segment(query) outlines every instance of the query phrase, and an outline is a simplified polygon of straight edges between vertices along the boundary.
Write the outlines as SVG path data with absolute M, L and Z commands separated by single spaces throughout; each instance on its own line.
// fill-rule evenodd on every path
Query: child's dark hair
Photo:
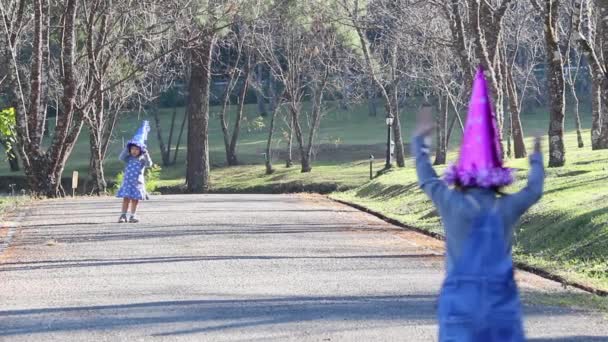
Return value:
M 505 193 L 501 187 L 491 187 L 493 188 L 488 188 L 493 191 L 498 195 L 502 196 L 506 196 L 508 194 L 506 193 Z M 466 187 L 459 184 L 455 184 L 455 189 L 460 191 L 464 192 L 476 187 Z
M 143 150 L 141 147 L 135 144 L 128 144 L 127 146 L 127 150 L 128 150 L 130 154 L 130 152 L 133 147 L 135 147 L 139 149 L 139 152 L 138 157 L 142 155 L 144 151 Z

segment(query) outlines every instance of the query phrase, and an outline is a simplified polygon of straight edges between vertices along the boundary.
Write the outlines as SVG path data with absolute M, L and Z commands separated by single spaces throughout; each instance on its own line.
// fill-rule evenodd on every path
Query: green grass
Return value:
M 382 159 L 385 153 L 386 129 L 381 103 L 378 107 L 378 117 L 369 117 L 366 106 L 354 105 L 348 110 L 341 110 L 336 103 L 328 103 L 326 114 L 322 120 L 316 142 L 314 167 L 319 170 L 324 170 L 322 178 L 326 176 L 341 182 L 340 177 L 343 168 L 352 170 L 347 174 L 356 178 L 345 181 L 349 184 L 367 180 L 367 166 L 359 165 L 359 161 L 366 160 L 370 154 L 374 154 L 378 159 Z M 149 120 L 152 127 L 148 143 L 153 161 L 160 165 L 161 160 L 156 128 L 153 117 L 145 113 L 130 113 L 122 116 L 115 131 L 104 166 L 107 179 L 112 181 L 122 169 L 123 165 L 117 158 L 122 148 L 122 142 L 128 140 L 139 126 L 142 119 Z M 254 105 L 246 105 L 245 110 L 245 120 L 242 127 L 238 150 L 239 162 L 244 165 L 262 165 L 267 133 L 268 118 L 264 119 L 257 117 Z M 210 160 L 216 175 L 212 175 L 214 180 L 219 180 L 221 188 L 225 188 L 224 178 L 232 174 L 232 170 L 223 170 L 225 163 L 225 153 L 218 115 L 219 107 L 211 107 L 210 136 Z M 87 175 L 89 162 L 89 141 L 87 128 L 85 126 L 65 168 L 65 175 L 71 175 L 72 170 L 77 170 L 83 175 Z M 161 172 L 159 186 L 169 186 L 184 183 L 187 130 L 183 137 L 176 165 L 163 167 Z M 273 142 L 273 160 L 278 165 L 284 163 L 287 131 L 283 114 L 279 114 Z M 522 114 L 525 128 L 544 129 L 547 125 L 546 114 L 539 109 Z M 413 128 L 416 102 L 403 109 L 401 116 L 403 135 L 406 142 Z M 165 143 L 167 141 L 172 109 L 162 109 L 160 115 Z M 0 176 L 16 175 L 9 171 L 7 162 L 0 163 Z M 184 112 L 184 108 L 179 108 L 175 126 L 180 126 Z M 455 146 L 460 138 L 459 130 L 455 129 L 452 141 Z M 574 122 L 567 122 L 567 127 L 572 130 Z M 294 139 L 293 151 L 297 152 L 297 144 Z M 232 106 L 230 115 L 234 115 L 236 107 Z M 585 117 L 585 123 L 589 122 L 589 118 Z M 53 127 L 53 117 L 49 125 Z M 175 142 L 177 133 L 172 141 Z
M 523 299 L 527 302 L 533 304 L 551 306 L 559 306 L 572 308 L 591 309 L 603 312 L 604 314 L 608 313 L 608 297 L 604 297 L 587 293 L 576 291 L 569 291 L 557 292 L 552 291 L 548 292 L 534 291 L 524 291 L 522 294 Z
M 0 219 L 2 219 L 7 212 L 14 210 L 17 206 L 22 205 L 28 202 L 30 199 L 29 197 L 21 196 L 13 196 L 15 197 L 7 196 L 0 196 Z
M 608 151 L 593 151 L 589 148 L 577 149 L 576 144 L 576 135 L 570 132 L 566 137 L 568 165 L 562 168 L 548 169 L 544 197 L 523 217 L 519 228 L 516 232 L 514 251 L 516 259 L 564 277 L 568 280 L 581 282 L 608 291 L 608 190 L 608 172 L 607 167 Z M 411 226 L 441 234 L 442 230 L 439 218 L 433 208 L 432 204 L 418 188 L 414 169 L 407 168 L 400 170 L 396 170 L 352 190 L 333 194 L 333 198 L 361 205 Z M 525 185 L 528 166 L 526 160 L 509 160 L 507 165 L 519 169 L 516 183 L 506 191 L 516 191 Z M 449 159 L 455 159 L 456 155 L 452 154 Z
M 377 117 L 370 117 L 365 106 L 354 106 L 349 110 L 340 110 L 335 103 L 328 103 L 327 113 L 321 121 L 321 127 L 316 140 L 317 145 L 314 165 L 335 165 L 367 159 L 370 154 L 383 155 L 386 141 L 386 127 L 380 105 Z M 144 113 L 128 113 L 121 117 L 109 148 L 107 158 L 104 164 L 106 177 L 111 181 L 124 167 L 117 157 L 121 150 L 123 140 L 128 140 L 139 126 L 142 120 L 149 120 L 152 128 L 148 144 L 154 162 L 160 164 L 161 160 L 156 128 L 153 117 Z M 239 162 L 244 165 L 262 165 L 264 161 L 263 157 L 267 136 L 268 118 L 261 119 L 256 115 L 255 105 L 246 105 L 245 110 L 245 118 L 241 131 L 238 150 Z M 218 170 L 225 166 L 225 151 L 218 116 L 219 107 L 211 107 L 211 117 L 209 129 L 210 137 L 210 157 L 212 168 Z M 73 170 L 78 170 L 82 174 L 87 174 L 89 162 L 89 141 L 88 132 L 85 126 L 65 168 L 65 173 L 70 175 Z M 185 165 L 187 128 L 184 133 L 176 165 L 162 168 L 160 186 L 183 183 L 185 175 Z M 278 165 L 284 163 L 282 160 L 285 153 L 287 131 L 283 112 L 278 117 L 273 144 L 273 158 Z M 164 140 L 167 141 L 172 109 L 161 109 L 161 118 Z M 408 136 L 412 128 L 412 120 L 408 115 L 404 115 L 403 122 L 404 136 Z M 7 162 L 0 163 L 0 176 L 16 175 L 9 171 Z M 179 128 L 184 112 L 184 108 L 179 108 L 176 123 Z M 293 152 L 297 151 L 297 144 L 294 137 Z M 232 106 L 230 114 L 234 115 L 236 107 Z M 51 117 L 51 129 L 54 124 Z M 177 131 L 172 141 L 176 139 Z

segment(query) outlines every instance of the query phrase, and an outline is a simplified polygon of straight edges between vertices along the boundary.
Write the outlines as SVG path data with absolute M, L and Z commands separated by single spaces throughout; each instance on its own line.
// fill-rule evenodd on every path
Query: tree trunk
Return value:
M 177 139 L 172 162 L 172 166 L 176 164 L 177 157 L 183 134 L 185 126 L 188 116 L 186 112 L 185 112 L 183 117 L 179 134 Z
M 288 141 L 286 161 L 286 168 L 291 168 L 293 165 L 292 148 L 293 144 L 293 140 L 295 121 L 294 116 L 290 114 L 291 123 L 289 127 Z
M 398 107 L 397 85 L 395 81 L 392 82 L 393 90 L 390 95 L 386 87 L 376 75 L 369 51 L 367 38 L 361 28 L 357 27 L 356 29 L 359 39 L 366 64 L 370 77 L 375 85 L 380 89 L 382 96 L 386 102 L 385 107 L 387 111 L 387 115 L 394 118 L 393 125 L 393 129 L 395 145 L 395 156 L 399 167 L 404 167 L 404 152 L 401 132 L 401 128 Z M 392 53 L 391 60 L 392 66 L 393 80 L 396 69 L 395 65 L 397 56 L 397 48 L 395 45 L 390 53 Z
M 449 112 L 449 99 L 446 94 L 446 100 L 444 108 L 442 108 L 438 117 L 437 136 L 437 144 L 434 165 L 442 165 L 446 163 L 447 147 L 446 141 L 447 133 L 447 124 Z
M 266 155 L 265 162 L 266 172 L 267 176 L 275 172 L 272 165 L 272 140 L 274 132 L 275 124 L 275 119 L 279 108 L 278 104 L 272 112 L 270 122 L 267 142 L 265 151 Z
M 292 104 L 291 108 L 292 119 L 293 117 L 292 126 L 292 130 L 295 134 L 295 135 L 300 153 L 301 165 L 301 173 L 311 172 L 310 160 L 307 156 L 307 153 L 304 146 L 304 139 L 303 134 L 299 120 L 300 113 L 300 109 L 299 105 Z
M 397 166 L 401 167 L 405 167 L 405 151 L 403 147 L 403 138 L 401 135 L 401 119 L 399 113 L 399 108 L 397 107 L 397 103 L 398 99 L 396 97 L 393 105 L 395 106 L 393 111 L 395 120 L 393 123 L 393 139 L 395 143 L 395 159 L 397 162 Z
M 525 158 L 527 154 L 525 145 L 523 129 L 520 116 L 521 109 L 514 80 L 512 77 L 512 73 L 507 71 L 506 80 L 506 85 L 509 103 L 510 119 L 510 130 L 513 140 L 514 154 L 515 158 Z
M 608 75 L 605 75 L 601 83 L 601 101 L 602 105 L 601 112 L 601 127 L 599 140 L 598 144 L 600 149 L 608 149 Z M 607 19 L 603 19 L 608 21 L 608 12 L 606 15 Z
M 93 186 L 92 190 L 91 192 L 97 195 L 105 194 L 107 190 L 107 185 L 104 174 L 103 163 L 104 157 L 101 150 L 101 143 L 99 135 L 90 128 L 90 158 L 89 173 Z
M 271 112 L 275 111 L 275 110 L 278 105 L 278 98 L 276 88 L 276 82 L 273 77 L 272 73 L 271 73 L 268 78 L 268 82 L 269 102 L 270 110 Z
M 45 112 L 41 112 L 42 105 L 35 99 L 40 99 L 40 94 L 30 96 L 30 103 L 29 110 L 18 104 L 17 117 L 17 128 L 21 139 L 20 144 L 25 167 L 25 173 L 30 187 L 35 194 L 50 197 L 57 197 L 65 194 L 61 185 L 61 178 L 67 159 L 71 153 L 83 124 L 81 111 L 75 111 L 76 86 L 74 65 L 75 61 L 75 36 L 76 0 L 66 0 L 64 7 L 63 24 L 61 28 L 61 50 L 62 54 L 60 79 L 63 89 L 61 96 L 61 103 L 62 111 L 57 116 L 57 122 L 55 133 L 47 152 L 43 154 L 39 142 L 42 136 L 42 131 Z M 31 74 L 31 91 L 41 92 L 44 70 L 41 73 L 37 66 L 36 71 Z M 45 39 L 38 36 L 40 28 L 36 28 L 37 32 L 33 49 L 36 55 L 44 60 L 47 47 L 40 43 Z M 36 9 L 35 14 L 35 25 L 49 25 Z M 16 100 L 21 97 L 16 88 Z M 26 122 L 31 123 L 26 130 Z M 25 120 L 27 115 L 30 120 Z M 42 27 L 42 31 L 47 29 Z
M 220 126 L 222 131 L 227 163 L 229 163 L 230 158 L 229 154 L 230 144 L 230 134 L 228 129 L 227 114 L 227 110 L 230 104 L 230 95 L 234 87 L 235 72 L 230 72 L 230 76 L 225 88 L 224 91 L 222 103 L 222 108 L 219 116 L 220 122 Z
M 489 80 L 493 101 L 493 107 L 495 111 L 501 154 L 504 155 L 504 146 L 502 133 L 504 124 L 504 96 L 502 86 L 503 81 L 502 74 L 503 60 L 500 58 L 499 49 L 502 27 L 502 21 L 509 4 L 513 0 L 508 0 L 502 1 L 500 7 L 494 7 L 486 1 L 473 0 L 469 2 L 470 32 L 474 35 L 473 40 L 476 56 L 484 67 L 486 75 Z
M 460 0 L 450 0 L 452 1 L 448 4 L 446 0 L 445 7 L 446 13 L 450 20 L 450 29 L 453 43 L 452 47 L 454 55 L 459 57 L 460 64 L 463 74 L 465 85 L 472 85 L 473 80 L 472 67 L 467 54 L 463 52 L 468 51 L 467 32 L 465 29 L 463 19 L 459 7 Z
M 458 117 L 458 115 L 459 114 L 455 113 L 451 120 L 449 124 L 449 128 L 448 128 L 445 140 L 445 143 L 446 153 L 449 148 L 452 133 L 455 126 L 456 121 Z
M 575 116 L 574 116 L 577 135 L 577 140 L 579 149 L 584 147 L 584 143 L 581 131 L 581 124 L 580 113 L 579 108 L 580 110 L 580 105 L 578 97 L 576 91 L 574 82 L 573 82 L 570 87 L 574 103 Z
M 513 137 L 514 153 L 515 158 L 526 158 L 527 154 L 526 148 L 524 140 L 523 128 L 520 117 L 520 113 L 519 111 L 514 114 L 515 115 L 511 114 L 512 136 Z
M 367 99 L 368 108 L 368 112 L 369 116 L 374 117 L 378 116 L 377 115 L 377 102 L 376 93 L 373 86 L 374 86 L 373 82 L 366 82 L 368 83 L 365 90 L 365 94 Z
M 608 54 L 608 44 L 600 44 L 608 40 L 608 3 L 605 1 L 593 1 L 600 13 L 598 27 L 599 34 L 594 35 L 591 25 L 592 19 L 588 17 L 592 14 L 589 7 L 586 12 L 581 10 L 582 1 L 574 1 L 574 7 L 575 11 L 581 14 L 586 13 L 587 17 L 585 21 L 591 26 L 588 28 L 590 40 L 588 40 L 582 26 L 581 15 L 574 15 L 572 25 L 577 34 L 577 41 L 579 46 L 586 56 L 590 69 L 590 74 L 592 81 L 591 93 L 592 101 L 592 116 L 591 141 L 593 150 L 608 148 L 608 131 L 603 132 L 603 127 L 608 128 L 608 124 L 603 122 L 604 118 L 608 119 L 608 109 L 606 105 L 608 86 L 608 75 L 606 75 L 606 69 L 608 65 L 602 62 L 601 56 Z
M 594 1 L 599 13 L 599 32 L 598 39 L 600 43 L 601 50 L 600 54 L 604 57 L 603 72 L 601 75 L 603 76 L 600 84 L 601 88 L 601 100 L 602 104 L 601 113 L 601 127 L 600 136 L 598 144 L 601 149 L 608 149 L 608 64 L 605 60 L 608 56 L 608 1 L 604 0 L 598 0 Z
M 449 149 L 452 133 L 456 122 L 457 120 L 461 129 L 461 134 L 464 134 L 464 125 L 461 117 L 459 113 L 459 109 L 457 104 L 453 97 L 449 96 L 451 106 L 454 113 L 454 115 L 451 122 L 449 126 L 448 132 L 446 136 L 446 151 Z
M 405 154 L 401 130 L 399 101 L 399 81 L 397 75 L 396 77 L 397 68 L 398 50 L 396 45 L 392 48 L 391 61 L 391 89 L 389 102 L 392 108 L 390 113 L 394 118 L 393 127 L 394 153 L 396 161 L 398 167 L 405 167 Z
M 173 111 L 172 116 L 169 135 L 167 144 L 166 153 L 167 165 L 172 165 L 170 156 L 171 152 L 171 148 L 173 140 L 174 131 L 176 118 L 177 116 L 177 107 L 174 107 Z M 155 110 L 156 113 L 159 110 Z
M 546 52 L 547 58 L 548 72 L 547 76 L 550 102 L 550 125 L 548 133 L 549 137 L 549 167 L 560 167 L 565 165 L 565 150 L 563 137 L 564 133 L 565 82 L 563 72 L 563 66 L 562 57 L 558 41 L 558 34 L 557 30 L 558 14 L 557 1 L 549 0 L 546 2 L 545 25 Z
M 601 79 L 592 74 L 592 88 L 591 92 L 592 104 L 592 117 L 591 136 L 592 150 L 600 149 L 600 145 L 599 142 L 601 130 L 602 118 L 601 114 L 602 112 L 601 87 Z
M 256 76 L 256 82 L 259 88 L 260 89 L 255 89 L 256 98 L 257 102 L 257 106 L 258 114 L 263 117 L 266 117 L 268 113 L 267 114 L 265 99 L 263 92 L 263 65 L 259 63 L 256 67 L 255 78 Z
M 312 122 L 309 133 L 308 139 L 308 143 L 305 149 L 305 152 L 302 157 L 302 167 L 301 172 L 305 173 L 311 171 L 312 169 L 311 161 L 312 157 L 312 151 L 314 146 L 315 136 L 320 124 L 324 91 L 328 80 L 329 74 L 329 70 L 327 67 L 319 86 L 313 90 L 313 95 Z
M 60 187 L 60 181 L 61 173 L 57 172 L 51 172 L 50 163 L 46 155 L 34 156 L 30 157 L 30 168 L 23 168 L 28 182 L 28 186 L 34 196 L 39 196 L 58 197 L 62 195 Z
M 239 98 L 239 106 L 235 120 L 235 121 L 228 150 L 227 151 L 227 161 L 229 166 L 234 166 L 238 165 L 237 151 L 238 141 L 240 134 L 240 129 L 243 117 L 244 104 L 246 95 L 248 90 L 250 69 L 247 65 L 244 75 L 244 81 Z
M 510 124 L 507 133 L 507 150 L 506 155 L 510 158 L 512 155 L 511 143 L 513 132 L 513 112 L 511 111 L 509 111 L 509 122 Z
M 162 130 L 160 120 L 158 113 L 158 110 L 155 109 L 153 110 L 155 122 L 157 134 L 157 136 L 161 153 L 162 161 L 164 166 L 169 166 L 170 164 L 170 145 L 168 146 L 165 145 L 164 140 L 162 136 Z M 175 116 L 172 118 L 175 119 Z
M 206 32 L 200 45 L 196 48 L 191 50 L 191 72 L 189 86 L 189 96 L 187 108 L 188 122 L 188 130 L 187 169 L 186 178 L 187 188 L 189 192 L 198 193 L 209 191 L 209 180 L 210 168 L 208 138 L 209 106 L 211 57 L 215 38 L 213 32 Z

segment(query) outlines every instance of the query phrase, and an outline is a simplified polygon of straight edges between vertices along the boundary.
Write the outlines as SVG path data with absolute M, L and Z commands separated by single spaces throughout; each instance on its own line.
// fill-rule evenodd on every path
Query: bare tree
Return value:
M 424 46 L 424 53 L 420 55 L 417 59 L 423 62 L 419 69 L 422 71 L 417 76 L 418 80 L 425 80 L 427 87 L 425 99 L 432 96 L 437 98 L 438 115 L 436 116 L 437 122 L 437 140 L 434 165 L 442 165 L 446 163 L 449 141 L 457 120 L 462 132 L 464 132 L 460 111 L 464 106 L 463 96 L 467 91 L 468 86 L 463 84 L 460 81 L 462 73 L 457 62 L 451 58 L 451 47 L 444 44 L 421 42 L 419 46 L 414 46 L 414 49 L 420 49 Z M 436 26 L 437 33 L 441 33 L 441 26 Z M 431 26 L 432 20 L 424 27 L 428 28 Z M 429 33 L 425 33 L 420 35 L 429 37 Z M 450 113 L 453 113 L 453 117 L 449 120 Z
M 311 160 L 316 134 L 318 130 L 323 112 L 323 102 L 325 92 L 330 83 L 330 77 L 334 67 L 332 63 L 336 58 L 336 32 L 330 25 L 326 25 L 323 10 L 314 4 L 286 4 L 266 29 L 260 44 L 262 47 L 260 53 L 267 62 L 273 77 L 279 81 L 284 87 L 283 95 L 287 109 L 290 114 L 290 132 L 288 142 L 291 142 L 292 133 L 297 142 L 300 154 L 302 172 L 308 172 L 312 170 Z M 301 24 L 289 24 L 284 20 L 290 20 L 294 14 L 300 15 L 304 14 L 310 21 L 307 25 Z M 305 98 L 310 98 L 312 103 L 310 111 L 304 108 L 304 102 Z M 307 138 L 302 122 L 305 118 L 309 124 Z
M 162 126 L 159 115 L 158 110 L 153 109 L 157 132 L 157 139 L 158 137 L 161 153 L 161 157 L 163 161 L 163 165 L 166 166 L 175 165 L 176 163 L 180 145 L 185 127 L 187 117 L 184 112 L 175 144 L 173 147 L 173 137 L 175 133 L 177 114 L 177 106 L 174 106 L 172 114 L 167 143 L 165 143 L 162 132 Z M 170 156 L 173 150 L 173 157 Z
M 565 81 L 563 71 L 563 59 L 560 47 L 560 32 L 558 27 L 560 18 L 560 0 L 545 0 L 543 6 L 536 0 L 531 0 L 533 5 L 544 21 L 545 42 L 547 69 L 547 78 L 550 102 L 550 121 L 548 134 L 549 136 L 549 167 L 562 167 L 565 163 L 564 128 L 565 106 Z
M 16 110 L 19 153 L 22 157 L 26 176 L 32 191 L 40 195 L 58 196 L 64 193 L 61 187 L 61 176 L 66 162 L 85 122 L 91 127 L 92 159 L 92 173 L 101 191 L 105 187 L 101 165 L 115 121 L 114 114 L 119 103 L 117 96 L 124 90 L 118 90 L 143 71 L 160 56 L 133 59 L 132 51 L 141 51 L 139 43 L 134 38 L 143 32 L 150 33 L 164 30 L 163 24 L 149 24 L 139 16 L 133 15 L 133 9 L 140 14 L 149 13 L 148 9 L 141 11 L 142 6 L 157 6 L 154 2 L 139 3 L 135 2 L 116 4 L 104 0 L 51 2 L 47 0 L 35 0 L 30 8 L 29 1 L 0 1 L 0 11 L 4 46 L 2 55 L 6 64 L 7 87 L 5 91 L 10 94 L 11 104 Z M 46 134 L 47 108 L 54 108 L 57 114 L 55 128 L 49 144 L 42 144 L 42 138 Z M 133 63 L 124 62 L 132 59 Z M 148 55 L 136 54 L 140 57 Z
M 254 69 L 254 62 L 253 49 L 249 40 L 251 35 L 246 23 L 238 20 L 234 25 L 234 32 L 224 39 L 220 45 L 229 54 L 218 54 L 218 59 L 228 59 L 224 62 L 218 60 L 218 64 L 225 64 L 224 68 L 227 79 L 222 102 L 222 107 L 219 114 L 220 124 L 223 133 L 227 164 L 230 166 L 238 165 L 237 150 L 240 129 L 244 115 L 245 98 L 251 82 L 250 77 Z M 232 94 L 237 85 L 239 80 L 242 80 L 237 103 L 238 107 L 234 122 L 232 132 L 229 131 L 227 117 L 227 111 L 230 105 Z M 260 90 L 255 93 L 259 94 Z
M 399 7 L 398 1 L 379 1 L 373 13 L 380 14 L 374 17 L 365 16 L 368 7 L 358 1 L 339 0 L 340 8 L 346 18 L 339 18 L 339 20 L 347 21 L 349 26 L 353 27 L 357 35 L 361 52 L 361 62 L 374 85 L 380 92 L 385 102 L 385 107 L 388 117 L 393 118 L 393 132 L 395 147 L 394 153 L 398 167 L 405 167 L 405 157 L 402 137 L 400 116 L 398 107 L 399 103 L 398 96 L 399 80 L 396 76 L 398 65 L 399 44 L 397 39 L 389 39 L 395 35 L 398 25 L 394 24 L 395 15 L 386 16 L 390 13 L 394 13 Z M 373 49 L 367 34 L 370 29 L 379 27 L 383 31 L 386 38 L 383 42 L 383 47 L 379 49 Z
M 271 114 L 270 122 L 268 131 L 268 135 L 265 152 L 265 169 L 266 169 L 265 173 L 268 175 L 272 174 L 275 170 L 273 169 L 272 162 L 272 146 L 273 138 L 275 127 L 277 113 L 281 110 L 282 106 L 282 99 L 279 100 L 276 106 L 275 105 Z
M 186 183 L 188 192 L 203 192 L 208 191 L 210 170 L 208 129 L 209 123 L 209 108 L 212 56 L 219 34 L 231 26 L 237 17 L 241 18 L 245 16 L 252 20 L 259 17 L 261 13 L 266 11 L 269 3 L 262 0 L 251 0 L 235 2 L 224 0 L 215 0 L 213 1 L 186 1 L 187 5 L 179 22 L 183 24 L 183 31 L 189 43 L 187 48 L 189 63 L 189 70 L 188 101 L 186 110 L 188 117 L 188 140 Z
M 112 83 L 117 81 L 123 76 L 118 69 L 131 62 L 127 58 L 129 54 L 123 41 L 134 36 L 128 32 L 133 28 L 125 24 L 132 14 L 132 8 L 105 0 L 94 0 L 84 3 L 78 14 L 79 19 L 78 24 L 80 30 L 85 33 L 86 41 L 79 52 L 78 58 L 86 61 L 88 66 L 78 75 L 83 88 L 78 93 L 76 100 L 78 110 L 83 111 L 84 121 L 89 130 L 90 152 L 90 161 L 89 174 L 93 185 L 92 192 L 98 194 L 105 193 L 107 185 L 104 173 L 103 164 L 119 114 L 123 109 L 135 92 L 132 78 L 119 83 L 109 91 L 101 91 Z
M 75 103 L 77 92 L 75 59 L 76 49 L 75 31 L 76 25 L 77 0 L 68 0 L 51 9 L 51 5 L 48 0 L 35 0 L 33 4 L 33 13 L 26 8 L 28 1 L 20 0 L 0 3 L 0 13 L 3 26 L 4 54 L 9 65 L 7 77 L 12 106 L 16 109 L 16 127 L 20 153 L 24 166 L 24 170 L 31 189 L 40 195 L 57 196 L 62 194 L 61 177 L 66 160 L 74 146 L 83 124 L 81 111 L 76 110 Z M 49 147 L 45 150 L 42 143 L 48 100 L 48 84 L 51 64 L 50 45 L 51 16 L 57 13 L 61 13 L 59 48 L 61 52 L 60 60 L 53 60 L 60 65 L 58 75 L 62 88 L 60 99 L 60 109 L 57 114 L 57 123 Z M 24 41 L 25 34 L 32 35 L 31 62 L 28 74 L 24 72 L 22 62 L 23 50 L 31 48 Z
M 533 71 L 541 62 L 542 40 L 540 36 L 533 33 L 536 29 L 534 21 L 534 11 L 529 3 L 517 3 L 512 12 L 507 12 L 505 17 L 504 38 L 501 43 L 500 58 L 504 61 L 503 72 L 503 84 L 508 101 L 509 117 L 508 140 L 513 140 L 515 158 L 523 158 L 527 155 L 524 140 L 524 134 L 521 116 L 523 101 L 530 90 L 534 90 L 535 82 Z M 507 150 L 510 150 L 510 142 Z
M 565 53 L 567 57 L 566 79 L 574 104 L 574 117 L 577 136 L 578 148 L 584 148 L 584 142 L 581 131 L 582 127 L 580 115 L 580 103 L 576 88 L 576 85 L 580 75 L 582 59 L 582 55 L 577 48 L 572 47 L 573 36 L 575 29 L 574 24 L 576 21 L 575 17 L 579 16 L 577 8 L 573 2 L 567 2 L 566 5 L 569 15 L 570 21 L 567 27 L 567 45 L 565 49 Z
M 479 64 L 483 66 L 490 83 L 502 147 L 502 134 L 504 123 L 503 102 L 504 98 L 503 87 L 503 73 L 504 61 L 499 53 L 502 34 L 504 17 L 510 7 L 512 0 L 481 1 L 477 0 L 452 0 L 447 2 L 430 1 L 443 7 L 443 11 L 449 20 L 453 43 L 453 52 L 459 56 L 461 67 L 465 76 L 464 80 L 468 84 L 472 84 L 473 69 Z
M 604 43 L 608 40 L 608 3 L 605 1 L 575 0 L 575 13 L 573 17 L 573 26 L 576 31 L 576 39 L 591 68 L 591 75 L 593 83 L 592 96 L 593 114 L 591 134 L 592 134 L 592 149 L 604 149 L 608 148 L 608 77 L 607 68 L 605 62 L 605 56 L 608 55 L 608 44 Z M 600 13 L 594 13 L 595 10 Z

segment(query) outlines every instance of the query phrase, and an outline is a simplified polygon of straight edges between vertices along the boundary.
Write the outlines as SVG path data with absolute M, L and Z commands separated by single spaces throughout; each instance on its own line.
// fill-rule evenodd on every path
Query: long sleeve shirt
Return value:
M 534 153 L 529 157 L 530 167 L 528 181 L 526 187 L 514 194 L 498 196 L 494 190 L 484 188 L 452 189 L 442 180 L 438 177 L 430 162 L 429 155 L 430 144 L 429 137 L 415 136 L 412 143 L 412 152 L 415 157 L 416 169 L 420 187 L 432 201 L 437 208 L 443 224 L 446 241 L 446 264 L 448 272 L 452 269 L 454 261 L 460 256 L 464 240 L 468 237 L 474 220 L 481 212 L 495 207 L 503 220 L 508 247 L 510 250 L 512 242 L 513 229 L 522 215 L 541 198 L 543 192 L 544 176 L 543 158 L 541 153 Z

